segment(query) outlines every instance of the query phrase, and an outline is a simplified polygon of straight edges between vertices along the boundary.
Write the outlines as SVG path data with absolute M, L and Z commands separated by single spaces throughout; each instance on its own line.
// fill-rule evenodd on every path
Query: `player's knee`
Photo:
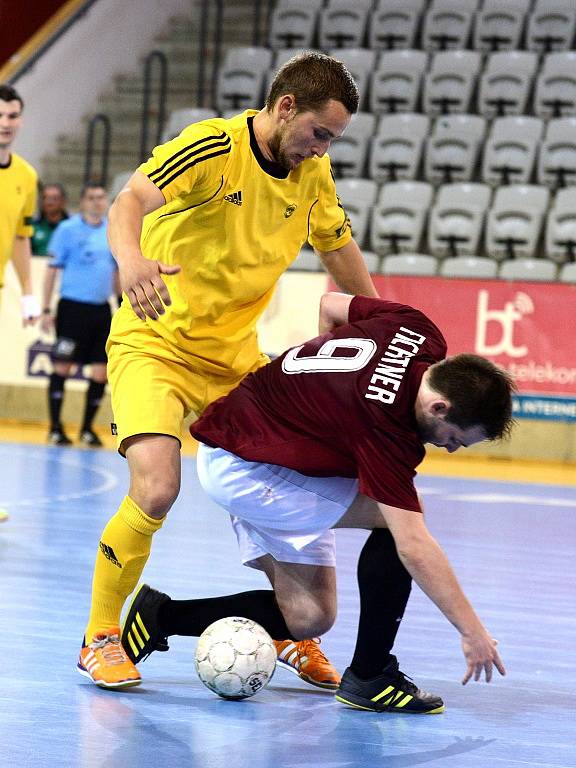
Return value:
M 159 519 L 166 515 L 178 497 L 180 486 L 178 478 L 153 473 L 144 477 L 131 478 L 130 495 L 147 515 Z

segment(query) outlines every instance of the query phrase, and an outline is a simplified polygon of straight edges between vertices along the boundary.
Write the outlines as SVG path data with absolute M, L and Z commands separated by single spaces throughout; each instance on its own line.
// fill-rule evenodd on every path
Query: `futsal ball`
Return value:
M 226 617 L 209 625 L 199 638 L 195 659 L 196 667 L 199 678 L 208 688 L 225 699 L 240 699 L 251 697 L 267 685 L 274 673 L 277 656 L 275 645 L 268 633 L 258 624 L 250 619 L 239 617 Z

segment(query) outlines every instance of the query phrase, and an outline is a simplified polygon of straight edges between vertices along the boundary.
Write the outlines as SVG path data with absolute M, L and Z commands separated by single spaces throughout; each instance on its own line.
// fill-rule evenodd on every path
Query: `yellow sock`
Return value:
M 126 496 L 115 514 L 107 524 L 100 539 L 93 577 L 91 610 L 85 637 L 89 643 L 96 631 L 106 630 L 120 625 L 120 616 L 123 605 L 136 586 L 149 556 L 151 548 L 152 536 L 162 526 L 164 519 L 159 520 L 146 515 L 130 497 Z

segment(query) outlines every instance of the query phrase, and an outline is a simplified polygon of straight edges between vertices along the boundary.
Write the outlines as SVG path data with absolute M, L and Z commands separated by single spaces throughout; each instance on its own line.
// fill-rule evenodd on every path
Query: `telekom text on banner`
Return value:
M 515 404 L 516 416 L 576 420 L 576 286 L 522 282 L 483 281 L 452 279 L 388 276 L 374 276 L 374 281 L 381 296 L 389 300 L 409 304 L 422 310 L 437 324 L 446 337 L 449 353 L 472 352 L 485 356 L 506 368 L 513 375 L 520 393 Z

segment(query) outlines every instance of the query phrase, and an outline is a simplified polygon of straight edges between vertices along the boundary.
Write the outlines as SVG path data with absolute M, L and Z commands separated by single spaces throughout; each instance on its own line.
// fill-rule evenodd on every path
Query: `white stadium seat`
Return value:
M 499 274 L 500 279 L 527 281 L 548 282 L 554 282 L 556 278 L 557 268 L 554 263 L 543 259 L 529 258 L 521 258 L 501 263 Z
M 435 184 L 468 181 L 472 179 L 475 172 L 480 150 L 486 131 L 486 119 L 478 115 L 459 114 L 457 115 L 444 115 L 437 118 L 433 130 L 426 143 L 425 152 L 425 176 L 428 181 Z
M 576 184 L 576 117 L 552 119 L 548 122 L 546 133 L 541 145 L 538 161 L 538 183 L 543 184 L 553 188 Z
M 380 183 L 415 178 L 418 172 L 422 155 L 424 140 L 429 131 L 430 120 L 426 115 L 418 114 L 403 113 L 403 114 L 382 116 L 379 125 L 377 134 L 372 139 L 369 163 L 369 177 Z
M 431 208 L 429 220 L 428 243 L 431 253 L 439 257 L 465 255 L 474 255 L 478 253 L 486 214 L 492 193 L 490 187 L 484 184 L 463 184 L 448 184 L 439 188 L 435 204 Z
M 454 278 L 477 279 L 489 279 L 497 277 L 498 263 L 490 258 L 479 256 L 459 256 L 445 259 L 441 262 L 439 273 L 441 276 Z
M 369 21 L 369 28 L 368 32 L 370 49 L 379 50 L 410 49 L 415 47 L 416 40 L 422 7 L 420 0 L 384 0 L 373 12 Z
M 488 58 L 484 71 L 480 79 L 479 98 L 479 112 L 488 119 L 509 115 L 525 114 L 531 89 L 538 62 L 537 54 L 533 52 L 521 51 L 506 51 L 491 54 Z
M 370 108 L 372 112 L 379 113 L 413 112 L 417 110 L 420 95 L 422 79 L 428 63 L 428 56 L 424 51 L 407 49 L 398 51 L 386 51 L 382 53 L 377 68 L 372 74 L 370 85 Z
M 421 243 L 428 211 L 432 199 L 433 187 L 425 182 L 412 182 L 406 181 L 384 184 L 372 213 L 371 230 L 371 249 L 381 255 L 405 251 L 418 252 Z
M 322 49 L 327 50 L 334 48 L 360 48 L 364 46 L 369 9 L 360 2 L 351 3 L 347 0 L 331 0 L 330 5 L 320 10 L 319 33 L 319 44 Z
M 536 0 L 535 6 L 529 18 L 527 34 L 527 43 L 526 47 L 539 53 L 547 53 L 553 51 L 568 50 L 572 45 L 576 28 L 576 5 L 573 0 Z
M 516 116 L 495 119 L 488 137 L 485 143 L 482 170 L 482 180 L 493 185 L 527 183 L 531 181 L 537 150 L 543 131 L 544 126 L 542 120 L 534 117 Z
M 576 51 L 567 51 L 560 53 L 552 53 L 544 57 L 544 62 L 541 70 L 536 80 L 536 84 L 534 100 L 534 110 L 537 115 L 544 119 L 576 115 Z
M 307 0 L 283 0 L 273 11 L 271 17 L 269 39 L 271 48 L 275 49 L 286 48 L 312 48 L 317 22 L 318 10 Z
M 346 48 L 344 49 L 333 49 L 329 51 L 331 55 L 343 62 L 352 75 L 358 87 L 360 98 L 360 109 L 363 108 L 367 100 L 368 88 L 370 77 L 375 68 L 377 54 L 376 51 L 365 48 Z
M 520 48 L 531 0 L 484 0 L 481 10 L 477 13 L 474 31 L 474 48 L 485 53 L 507 50 L 515 50 Z
M 430 51 L 439 51 L 453 49 L 465 49 L 469 40 L 477 4 L 476 0 L 432 0 L 424 18 L 422 38 L 423 48 Z
M 562 263 L 576 260 L 576 187 L 568 187 L 558 191 L 556 197 L 547 217 L 545 239 L 545 249 L 547 257 L 557 263 Z
M 263 91 L 266 74 L 272 63 L 272 52 L 270 48 L 256 46 L 252 47 L 231 47 L 227 53 L 218 74 L 216 94 L 216 105 L 219 111 L 234 110 L 238 112 L 248 108 L 260 108 L 262 104 Z
M 389 275 L 433 276 L 437 273 L 438 263 L 435 257 L 426 254 L 410 253 L 403 253 L 405 254 L 391 255 L 383 258 L 381 269 L 382 274 Z
M 542 223 L 549 199 L 549 190 L 545 187 L 533 185 L 512 185 L 497 188 L 492 207 L 488 213 L 486 233 L 486 250 L 491 257 L 497 260 L 504 260 L 508 258 L 530 258 L 534 257 L 542 229 Z
M 480 52 L 459 50 L 436 53 L 433 58 L 431 66 L 428 72 L 424 77 L 423 92 L 423 99 L 424 111 L 433 117 L 441 114 L 468 113 L 477 78 L 481 65 L 481 57 Z

